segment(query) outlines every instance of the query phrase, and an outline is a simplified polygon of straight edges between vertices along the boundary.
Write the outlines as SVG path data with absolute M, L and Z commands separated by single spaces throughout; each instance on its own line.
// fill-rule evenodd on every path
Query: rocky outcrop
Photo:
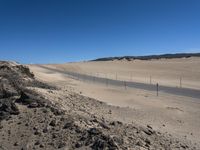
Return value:
M 0 61 L 0 115 L 0 120 L 7 118 L 12 114 L 19 114 L 19 111 L 16 105 L 16 103 L 24 103 L 22 104 L 27 105 L 30 107 L 39 107 L 44 106 L 45 101 L 36 93 L 28 89 L 29 86 L 36 87 L 48 88 L 49 89 L 54 88 L 49 86 L 34 79 L 34 75 L 30 71 L 28 67 L 12 62 L 10 62 Z

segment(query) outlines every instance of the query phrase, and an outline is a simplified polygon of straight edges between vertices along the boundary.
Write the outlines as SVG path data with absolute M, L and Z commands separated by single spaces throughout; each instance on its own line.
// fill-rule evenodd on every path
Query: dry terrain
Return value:
M 86 81 L 72 79 L 64 74 L 45 69 L 35 65 L 31 65 L 30 68 L 35 73 L 37 78 L 42 81 L 55 85 L 63 89 L 70 87 L 74 92 L 84 96 L 90 97 L 106 103 L 112 106 L 110 109 L 112 113 L 107 118 L 118 120 L 125 123 L 135 123 L 142 126 L 151 125 L 157 132 L 166 133 L 181 140 L 189 140 L 195 145 L 200 143 L 200 134 L 199 130 L 200 124 L 200 103 L 199 99 L 192 98 L 161 93 L 157 97 L 155 92 L 148 91 L 132 88 L 124 89 L 124 87 L 118 87 Z M 118 80 L 130 80 L 130 72 L 133 72 L 132 80 L 139 82 L 145 82 L 144 78 L 148 78 L 148 74 L 152 76 L 152 83 L 159 82 L 160 84 L 172 86 L 179 85 L 179 81 L 178 77 L 182 74 L 182 83 L 184 87 L 190 88 L 199 89 L 200 75 L 200 58 L 183 58 L 181 59 L 168 59 L 145 61 L 138 60 L 132 61 L 118 61 L 96 62 L 88 62 L 50 65 L 46 65 L 47 67 L 75 72 L 116 79 L 116 72 Z M 153 79 L 158 76 L 157 80 Z M 145 81 L 149 83 L 148 79 Z M 58 102 L 62 104 L 62 101 Z
M 0 149 L 5 150 L 13 150 L 52 149 L 61 149 L 65 150 L 78 149 L 82 150 L 89 149 L 99 150 L 108 149 L 138 150 L 151 149 L 155 150 L 160 149 L 200 149 L 199 139 L 200 135 L 198 131 L 200 123 L 199 100 L 185 97 L 179 97 L 162 93 L 157 97 L 155 93 L 147 91 L 135 89 L 126 89 L 119 87 L 109 86 L 92 82 L 80 81 L 69 77 L 65 74 L 56 72 L 34 65 L 30 65 L 29 68 L 13 62 L 5 62 L 1 61 L 0 66 Z M 54 68 L 56 65 L 47 65 Z M 62 67 L 56 66 L 57 68 L 62 70 Z
M 64 70 L 68 70 L 85 74 L 96 76 L 109 78 L 113 79 L 129 81 L 133 81 L 147 83 L 151 83 L 153 84 L 158 83 L 162 85 L 166 85 L 175 87 L 180 86 L 180 77 L 182 81 L 182 87 L 200 89 L 200 57 L 191 57 L 189 58 L 169 59 L 143 60 L 139 60 L 129 61 L 125 60 L 103 61 L 83 62 L 79 63 L 69 63 L 65 64 L 53 65 L 53 66 Z M 151 82 L 150 80 L 151 77 Z

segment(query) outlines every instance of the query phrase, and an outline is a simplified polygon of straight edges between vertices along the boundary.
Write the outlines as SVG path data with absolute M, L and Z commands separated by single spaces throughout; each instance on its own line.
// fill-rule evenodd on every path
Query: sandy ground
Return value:
M 200 58 L 190 57 L 192 58 L 170 59 L 150 60 L 146 61 L 138 60 L 130 61 L 122 60 L 122 61 L 90 62 L 71 63 L 56 65 L 51 65 L 51 67 L 55 67 L 64 69 L 85 74 L 96 76 L 109 78 L 113 79 L 131 81 L 135 81 L 145 83 L 151 83 L 153 84 L 158 83 L 161 85 L 166 85 L 176 87 L 180 87 L 180 79 L 181 81 L 181 87 L 200 89 Z
M 36 72 L 36 78 L 30 71 L 28 67 L 10 62 L 0 61 L 0 145 L 0 149 L 4 150 L 19 149 L 27 150 L 44 149 L 53 150 L 57 149 L 64 150 L 72 150 L 76 149 L 81 150 L 113 149 L 134 150 L 155 150 L 159 149 L 166 150 L 200 150 L 198 128 L 199 120 L 199 112 L 197 111 L 198 101 L 194 99 L 176 98 L 166 95 L 159 95 L 159 98 L 155 96 L 155 93 L 151 93 L 134 89 L 122 89 L 101 84 L 95 84 L 93 80 L 90 82 L 84 82 L 66 77 L 62 74 L 56 73 L 50 69 L 42 69 L 37 66 L 31 66 L 32 71 Z M 49 82 L 47 84 L 41 81 Z M 196 117 L 196 123 L 194 120 Z
M 168 94 L 160 93 L 157 98 L 156 93 L 142 90 L 134 89 L 128 89 L 126 90 L 123 88 L 111 86 L 107 86 L 103 84 L 99 84 L 92 82 L 84 82 L 71 79 L 62 74 L 58 73 L 53 73 L 45 69 L 33 65 L 29 66 L 39 80 L 41 80 L 58 86 L 64 89 L 67 87 L 71 87 L 73 91 L 88 97 L 94 98 L 112 105 L 119 106 L 112 110 L 112 114 L 111 117 L 124 122 L 134 122 L 138 124 L 145 125 L 149 124 L 155 129 L 161 132 L 166 132 L 172 135 L 181 139 L 188 139 L 195 143 L 200 143 L 200 133 L 199 129 L 200 125 L 200 103 L 199 99 L 194 99 L 186 97 L 176 96 Z M 56 67 L 60 69 L 68 69 L 72 71 L 83 72 L 88 73 L 92 71 L 100 73 L 100 67 L 102 72 L 112 73 L 119 68 L 121 75 L 125 72 L 129 70 L 134 64 L 135 75 L 137 71 L 139 78 L 139 72 L 143 78 L 147 75 L 143 72 L 150 70 L 151 73 L 155 72 L 155 66 L 160 67 L 160 70 L 156 72 L 156 75 L 160 75 L 166 77 L 170 77 L 170 79 L 177 76 L 182 72 L 184 72 L 184 77 L 190 79 L 187 81 L 191 81 L 189 85 L 193 88 L 199 88 L 199 70 L 197 68 L 199 67 L 200 59 L 193 58 L 189 58 L 187 63 L 183 64 L 184 59 L 179 60 L 175 59 L 173 60 L 169 60 L 151 61 L 150 65 L 149 61 L 145 62 L 140 61 L 130 62 L 99 62 L 79 63 L 60 65 L 53 65 L 52 67 Z M 179 67 L 181 66 L 183 67 L 176 72 L 177 67 Z M 173 68 L 171 72 L 169 72 L 169 67 Z M 163 68 L 159 65 L 163 63 Z M 192 74 L 187 71 L 191 71 L 193 70 Z M 189 68 L 188 65 L 194 65 Z M 128 78 L 127 74 L 124 78 Z M 165 82 L 169 81 L 166 78 Z M 174 84 L 176 82 L 170 82 Z M 148 67 L 152 66 L 151 69 Z M 112 67 L 113 63 L 115 65 Z

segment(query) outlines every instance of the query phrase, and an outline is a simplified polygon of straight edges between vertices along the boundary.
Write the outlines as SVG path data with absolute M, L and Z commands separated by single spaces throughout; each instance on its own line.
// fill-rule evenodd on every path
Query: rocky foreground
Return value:
M 116 120 L 106 119 L 106 117 L 102 117 L 107 106 L 106 104 L 93 99 L 82 96 L 69 90 L 65 90 L 64 96 L 59 98 L 60 89 L 38 81 L 34 77 L 28 68 L 13 62 L 7 62 L 1 61 L 0 64 L 0 150 L 10 150 L 14 149 L 19 150 L 44 149 L 52 150 L 57 149 L 84 149 L 92 149 L 96 150 L 109 149 L 113 150 L 118 149 L 140 150 L 149 149 L 162 149 L 166 150 L 175 149 L 200 149 L 197 146 L 192 144 L 188 141 L 180 141 L 169 135 L 154 131 L 151 126 L 143 127 L 133 124 L 125 124 Z M 113 112 L 106 110 L 105 115 Z M 54 100 L 58 97 L 58 101 Z

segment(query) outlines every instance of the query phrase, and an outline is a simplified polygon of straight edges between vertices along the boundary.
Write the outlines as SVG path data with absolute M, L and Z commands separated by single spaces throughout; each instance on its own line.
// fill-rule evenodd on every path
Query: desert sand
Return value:
M 123 150 L 144 150 L 150 149 L 154 150 L 161 149 L 171 149 L 179 150 L 183 149 L 196 150 L 200 149 L 199 132 L 200 117 L 199 106 L 199 100 L 191 98 L 171 95 L 162 93 L 158 96 L 153 92 L 131 88 L 117 87 L 109 85 L 101 84 L 90 81 L 77 80 L 77 78 L 72 78 L 64 73 L 54 71 L 35 65 L 24 66 L 16 63 L 0 61 L 0 149 L 4 150 L 17 149 L 24 150 L 41 149 L 56 150 L 54 149 L 67 150 L 77 149 L 82 150 L 89 149 L 98 150 L 110 149 Z M 55 67 L 55 65 L 46 65 L 44 66 Z
M 161 93 L 157 97 L 155 92 L 148 91 L 132 88 L 124 89 L 124 87 L 118 87 L 92 82 L 84 81 L 73 79 L 61 73 L 53 72 L 35 65 L 30 65 L 31 70 L 35 73 L 37 78 L 42 81 L 59 86 L 62 89 L 69 87 L 76 93 L 99 100 L 115 107 L 112 111 L 112 115 L 110 117 L 123 122 L 129 123 L 133 122 L 143 126 L 150 125 L 157 131 L 163 133 L 167 133 L 181 140 L 188 140 L 195 144 L 200 144 L 200 134 L 199 130 L 200 124 L 200 103 L 199 99 L 192 98 Z M 152 75 L 152 84 L 158 82 L 164 85 L 174 86 L 179 85 L 179 77 L 182 76 L 182 86 L 189 88 L 199 89 L 200 75 L 200 58 L 183 58 L 181 59 L 166 59 L 146 61 L 137 60 L 133 61 L 117 61 L 95 62 L 88 62 L 46 65 L 51 68 L 55 68 L 61 70 L 65 70 L 97 76 L 116 79 L 116 72 L 118 80 L 132 80 L 139 82 L 149 82 L 148 76 Z M 130 79 L 130 73 L 133 73 L 132 79 Z
M 154 84 L 159 83 L 160 85 L 164 85 L 176 87 L 180 87 L 180 79 L 181 77 L 182 87 L 189 88 L 200 89 L 200 57 L 191 57 L 189 58 L 169 59 L 165 59 L 141 60 L 128 61 L 126 60 L 105 61 L 73 63 L 54 65 L 53 66 L 59 69 L 64 69 L 85 74 L 96 76 L 103 77 L 125 81 L 133 81 L 145 83 L 150 83 Z

